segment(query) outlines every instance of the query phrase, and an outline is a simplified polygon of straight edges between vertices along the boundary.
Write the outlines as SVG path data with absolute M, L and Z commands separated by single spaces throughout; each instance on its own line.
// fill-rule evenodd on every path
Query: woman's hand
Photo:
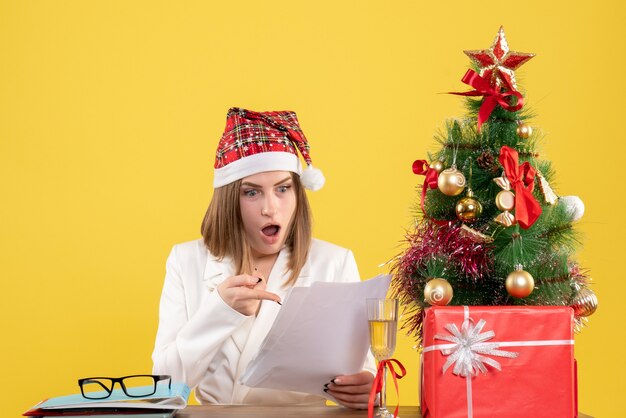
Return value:
M 266 283 L 262 278 L 244 274 L 236 276 L 230 277 L 222 282 L 217 288 L 219 294 L 226 304 L 242 314 L 248 316 L 255 314 L 259 307 L 261 300 L 270 300 L 280 302 L 280 297 L 273 293 L 265 291 Z
M 368 405 L 370 391 L 375 377 L 369 371 L 363 371 L 356 374 L 338 376 L 325 386 L 325 390 L 329 395 L 333 396 L 338 403 L 344 406 L 355 409 L 367 409 Z

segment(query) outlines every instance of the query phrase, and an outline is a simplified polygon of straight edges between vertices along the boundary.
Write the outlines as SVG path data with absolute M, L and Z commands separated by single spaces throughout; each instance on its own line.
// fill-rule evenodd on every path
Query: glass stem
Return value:
M 383 377 L 380 395 L 380 410 L 383 411 L 387 411 L 386 402 L 387 380 L 387 367 L 386 363 L 383 367 Z

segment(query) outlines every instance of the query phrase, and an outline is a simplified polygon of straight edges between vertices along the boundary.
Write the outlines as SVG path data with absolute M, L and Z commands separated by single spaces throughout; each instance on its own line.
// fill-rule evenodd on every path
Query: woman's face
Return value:
M 284 245 L 295 211 L 297 202 L 291 173 L 286 171 L 268 171 L 245 177 L 242 181 L 240 191 L 240 209 L 245 233 L 254 257 L 277 254 Z

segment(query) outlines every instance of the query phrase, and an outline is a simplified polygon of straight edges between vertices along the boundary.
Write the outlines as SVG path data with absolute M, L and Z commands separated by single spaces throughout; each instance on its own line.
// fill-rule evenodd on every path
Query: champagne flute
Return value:
M 366 302 L 370 333 L 371 351 L 378 362 L 391 358 L 395 350 L 396 342 L 398 307 L 398 299 L 367 299 Z M 376 416 L 383 418 L 393 417 L 393 414 L 386 408 L 386 390 L 387 386 L 386 382 L 387 368 L 385 363 L 383 370 L 383 375 L 379 406 Z

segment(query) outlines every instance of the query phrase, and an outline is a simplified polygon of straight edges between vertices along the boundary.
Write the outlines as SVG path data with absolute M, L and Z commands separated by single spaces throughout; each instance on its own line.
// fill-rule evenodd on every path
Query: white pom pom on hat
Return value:
M 215 188 L 221 187 L 248 176 L 267 171 L 290 171 L 300 175 L 302 184 L 306 189 L 314 191 L 321 189 L 326 181 L 320 169 L 312 167 L 312 162 L 309 152 L 309 144 L 301 129 L 295 112 L 285 111 L 257 112 L 239 108 L 232 108 L 228 110 L 226 127 L 216 151 L 214 183 Z M 303 170 L 298 155 L 298 150 L 308 166 Z
M 312 191 L 316 191 L 320 189 L 324 186 L 325 182 L 325 178 L 321 170 L 310 165 L 302 171 L 304 172 L 301 175 L 301 182 L 305 188 Z

